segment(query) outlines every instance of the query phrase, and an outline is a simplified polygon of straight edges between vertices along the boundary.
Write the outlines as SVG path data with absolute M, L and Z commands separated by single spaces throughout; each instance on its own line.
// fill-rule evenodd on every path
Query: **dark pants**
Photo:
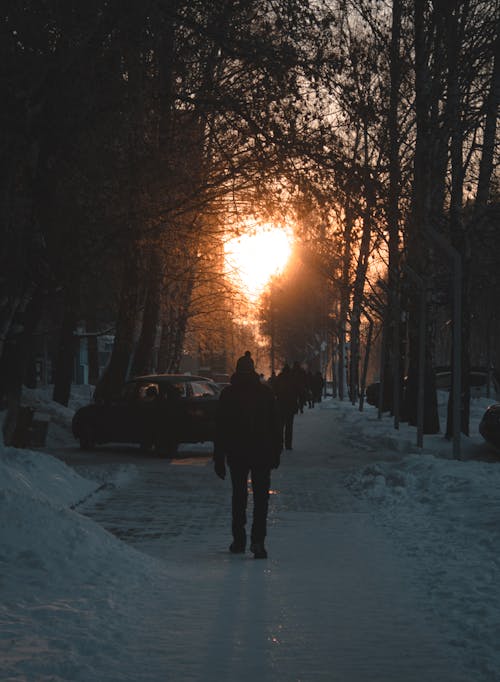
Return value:
M 266 536 L 268 505 L 270 481 L 270 468 L 266 467 L 238 464 L 230 466 L 232 485 L 232 532 L 234 540 L 238 542 L 245 542 L 246 538 L 245 526 L 246 522 L 246 513 L 248 494 L 247 482 L 249 474 L 251 474 L 254 504 L 251 542 L 263 542 Z

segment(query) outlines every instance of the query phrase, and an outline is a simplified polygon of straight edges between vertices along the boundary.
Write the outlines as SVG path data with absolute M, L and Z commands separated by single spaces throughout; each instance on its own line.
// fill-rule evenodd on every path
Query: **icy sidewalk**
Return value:
M 255 561 L 250 554 L 235 557 L 228 553 L 230 486 L 214 477 L 210 462 L 195 459 L 170 463 L 153 461 L 140 468 L 139 477 L 89 512 L 91 516 L 138 549 L 163 561 L 169 580 L 164 590 L 156 588 L 154 601 L 145 601 L 143 613 L 138 614 L 144 628 L 136 630 L 127 655 L 147 661 L 141 680 L 183 682 L 255 681 L 268 682 L 470 682 L 470 677 L 457 671 L 457 648 L 450 644 L 441 624 L 430 620 L 412 579 L 412 569 L 362 506 L 343 486 L 345 469 L 360 466 L 368 454 L 343 441 L 342 425 L 333 412 L 315 409 L 297 418 L 294 452 L 284 454 L 282 467 L 273 475 L 267 561 Z M 132 679 L 130 669 L 104 679 Z
M 364 515 L 286 512 L 279 520 L 272 543 L 272 557 L 266 564 L 247 557 L 228 557 L 214 549 L 212 553 L 190 552 L 183 563 L 179 555 L 173 560 L 182 567 L 183 579 L 175 586 L 179 603 L 173 612 L 166 603 L 161 621 L 169 634 L 165 644 L 167 679 L 183 681 L 254 680 L 284 682 L 300 681 L 351 682 L 454 682 L 467 679 L 456 672 L 452 652 L 441 637 L 435 624 L 426 623 L 419 613 L 417 595 L 412 594 L 403 568 L 394 557 L 389 546 Z

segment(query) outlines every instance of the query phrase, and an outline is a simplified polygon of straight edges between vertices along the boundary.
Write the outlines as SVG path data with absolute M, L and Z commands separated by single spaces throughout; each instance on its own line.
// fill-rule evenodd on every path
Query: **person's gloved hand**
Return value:
M 225 479 L 226 473 L 226 469 L 224 460 L 215 460 L 214 465 L 214 470 L 217 476 L 223 480 Z

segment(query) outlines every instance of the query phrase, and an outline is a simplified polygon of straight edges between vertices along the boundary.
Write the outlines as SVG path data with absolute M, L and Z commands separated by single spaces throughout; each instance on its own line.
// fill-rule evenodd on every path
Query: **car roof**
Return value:
M 184 374 L 168 374 L 154 374 L 137 376 L 131 379 L 127 383 L 140 381 L 161 382 L 190 381 L 207 381 L 213 383 L 213 381 L 209 378 L 196 375 Z

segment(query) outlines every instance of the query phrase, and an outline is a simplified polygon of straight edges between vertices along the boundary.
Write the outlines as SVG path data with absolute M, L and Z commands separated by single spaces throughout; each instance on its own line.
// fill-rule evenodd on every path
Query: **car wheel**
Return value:
M 171 438 L 169 439 L 163 439 L 155 444 L 155 450 L 157 454 L 161 457 L 173 457 L 177 454 L 178 444 L 178 440 Z
M 179 443 L 175 440 L 171 440 L 167 445 L 167 457 L 172 457 L 176 456 L 178 449 L 178 447 Z
M 90 450 L 94 449 L 95 445 L 95 441 L 90 427 L 86 427 L 84 431 L 80 436 L 80 449 L 85 450 Z

